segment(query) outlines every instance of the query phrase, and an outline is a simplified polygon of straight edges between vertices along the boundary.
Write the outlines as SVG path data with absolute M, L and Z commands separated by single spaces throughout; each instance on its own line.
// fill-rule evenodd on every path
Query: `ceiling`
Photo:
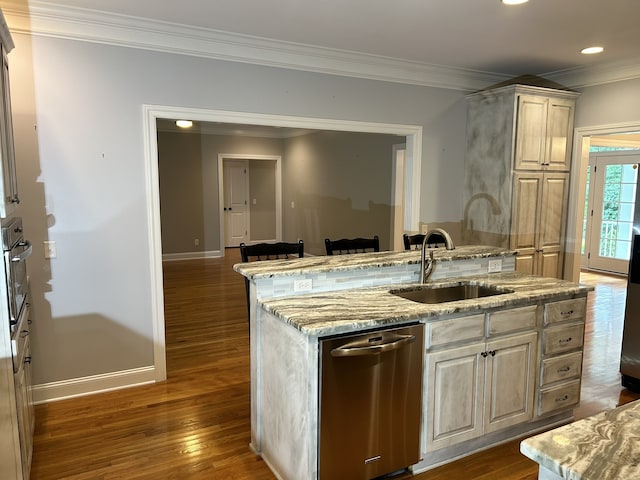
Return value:
M 0 5 L 27 5 L 33 11 L 44 6 L 70 7 L 166 22 L 281 41 L 384 57 L 437 66 L 445 66 L 512 76 L 527 74 L 544 75 L 569 69 L 584 68 L 606 62 L 639 62 L 640 28 L 640 0 L 532 0 L 520 6 L 505 6 L 498 0 L 350 0 L 185 0 L 178 2 L 151 0 L 58 0 L 54 2 L 27 0 L 1 0 Z M 592 56 L 580 55 L 580 48 L 598 44 L 606 48 L 603 54 Z

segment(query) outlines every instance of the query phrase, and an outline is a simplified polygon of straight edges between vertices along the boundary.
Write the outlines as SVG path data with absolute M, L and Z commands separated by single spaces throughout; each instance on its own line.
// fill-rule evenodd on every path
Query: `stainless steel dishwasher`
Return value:
M 321 358 L 319 479 L 324 480 L 367 480 L 403 469 L 420 461 L 420 433 L 422 393 L 423 349 L 423 325 L 412 325 L 355 335 L 331 338 L 321 341 Z

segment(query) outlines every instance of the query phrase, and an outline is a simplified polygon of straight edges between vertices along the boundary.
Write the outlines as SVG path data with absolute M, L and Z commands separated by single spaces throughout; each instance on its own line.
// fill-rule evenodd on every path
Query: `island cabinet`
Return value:
M 547 415 L 578 405 L 580 398 L 580 393 L 582 366 L 582 356 L 586 307 L 586 298 L 578 298 L 548 303 L 544 305 L 544 326 L 542 334 L 540 379 L 539 383 L 537 415 L 542 416 Z
M 516 270 L 522 273 L 561 278 L 563 273 L 564 230 L 566 221 L 574 111 L 577 93 L 565 90 L 515 84 L 474 93 L 467 96 L 467 133 L 465 161 L 465 204 L 463 224 L 464 243 L 493 245 L 516 250 Z
M 527 422 L 533 418 L 538 336 L 537 327 L 537 305 L 472 315 L 427 323 L 426 387 L 426 422 L 427 452 L 450 446 L 521 423 Z

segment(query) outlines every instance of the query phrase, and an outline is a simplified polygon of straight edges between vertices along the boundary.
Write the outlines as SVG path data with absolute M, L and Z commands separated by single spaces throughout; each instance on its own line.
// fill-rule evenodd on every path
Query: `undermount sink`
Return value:
M 421 285 L 409 290 L 401 290 L 391 291 L 392 294 L 415 302 L 431 304 L 450 302 L 498 295 L 512 293 L 512 291 L 490 286 L 465 284 L 458 284 L 458 285 L 442 287 L 432 287 L 425 285 Z

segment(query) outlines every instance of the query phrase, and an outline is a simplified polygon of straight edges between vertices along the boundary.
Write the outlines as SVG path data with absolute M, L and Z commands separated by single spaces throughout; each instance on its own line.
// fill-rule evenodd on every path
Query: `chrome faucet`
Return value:
M 429 253 L 429 260 L 427 263 L 426 254 L 426 246 L 431 236 L 435 234 L 440 236 L 444 239 L 446 250 L 452 250 L 456 248 L 449 234 L 445 230 L 438 228 L 426 232 L 422 245 L 421 258 L 421 285 L 427 282 L 433 270 L 433 257 L 434 253 L 432 248 Z
M 424 243 L 421 254 L 421 285 L 427 282 L 433 270 L 433 250 L 430 250 L 428 264 L 426 258 L 426 249 Z

